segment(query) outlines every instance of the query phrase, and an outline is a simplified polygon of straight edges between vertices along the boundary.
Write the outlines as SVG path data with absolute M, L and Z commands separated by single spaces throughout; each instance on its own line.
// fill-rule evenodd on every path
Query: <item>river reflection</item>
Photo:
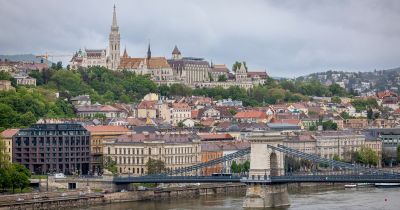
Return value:
M 319 210 L 323 209 L 336 210 L 356 209 L 363 210 L 369 209 L 384 210 L 400 210 L 400 188 L 361 188 L 359 189 L 333 190 L 321 192 L 309 192 L 293 193 L 289 194 L 291 206 L 287 208 L 273 208 L 273 210 L 282 209 L 290 210 L 294 209 L 299 210 Z M 230 210 L 243 209 L 242 206 L 244 195 L 237 193 L 239 194 L 219 195 L 213 195 L 201 196 L 197 198 L 182 198 L 170 200 L 130 202 L 90 207 L 91 210 L 108 210 L 112 209 L 125 210 L 162 210 L 166 209 L 173 210 L 199 209 L 200 210 L 212 209 L 217 210 Z

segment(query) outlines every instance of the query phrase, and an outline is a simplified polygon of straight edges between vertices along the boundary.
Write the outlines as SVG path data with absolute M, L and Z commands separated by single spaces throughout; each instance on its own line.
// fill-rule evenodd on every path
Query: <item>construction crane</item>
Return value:
M 56 57 L 72 57 L 72 55 L 65 55 L 49 54 L 46 52 L 45 54 L 39 55 L 34 56 L 37 58 L 41 58 L 41 63 L 44 63 L 44 59 L 45 59 L 48 66 L 49 63 L 49 59 L 48 59 L 50 56 L 52 64 L 53 62 L 53 58 Z

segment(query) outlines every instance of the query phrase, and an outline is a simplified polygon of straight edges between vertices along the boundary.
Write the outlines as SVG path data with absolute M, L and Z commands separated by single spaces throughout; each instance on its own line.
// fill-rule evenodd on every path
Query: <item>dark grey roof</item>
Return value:
M 181 53 L 175 44 L 174 50 L 173 48 L 172 54 L 181 54 Z

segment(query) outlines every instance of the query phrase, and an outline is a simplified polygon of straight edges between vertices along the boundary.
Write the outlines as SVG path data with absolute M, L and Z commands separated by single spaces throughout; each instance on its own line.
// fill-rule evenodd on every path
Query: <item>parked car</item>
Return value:
M 55 175 L 54 173 L 54 178 L 58 179 L 63 178 L 68 178 L 64 175 L 66 174 L 60 173 L 56 173 Z
M 139 191 L 143 191 L 147 190 L 147 188 L 142 186 L 139 186 L 138 189 Z

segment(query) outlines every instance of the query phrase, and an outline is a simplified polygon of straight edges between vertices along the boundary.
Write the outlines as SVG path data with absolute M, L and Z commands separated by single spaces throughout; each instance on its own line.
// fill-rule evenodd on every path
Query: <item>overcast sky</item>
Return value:
M 248 1 L 240 0 L 198 0 L 194 1 L 182 0 L 157 1 L 147 0 L 84 0 L 37 0 L 33 1 L 21 0 L 0 0 L 0 54 L 15 54 L 30 53 L 39 54 L 47 52 L 60 55 L 71 54 L 80 48 L 106 48 L 108 44 L 108 36 L 112 19 L 112 9 L 115 1 L 117 9 L 117 18 L 121 35 L 121 49 L 126 46 L 129 56 L 145 56 L 148 42 L 151 39 L 152 55 L 169 57 L 174 45 L 178 46 L 184 56 L 202 57 L 217 64 L 227 64 L 230 68 L 235 60 L 246 61 L 250 70 L 266 70 L 270 75 L 290 77 L 304 75 L 308 73 L 327 70 L 364 71 L 400 67 L 400 0 L 356 0 L 352 1 L 310 0 L 281 0 L 277 1 L 255 0 Z M 69 58 L 54 58 L 65 61 Z

